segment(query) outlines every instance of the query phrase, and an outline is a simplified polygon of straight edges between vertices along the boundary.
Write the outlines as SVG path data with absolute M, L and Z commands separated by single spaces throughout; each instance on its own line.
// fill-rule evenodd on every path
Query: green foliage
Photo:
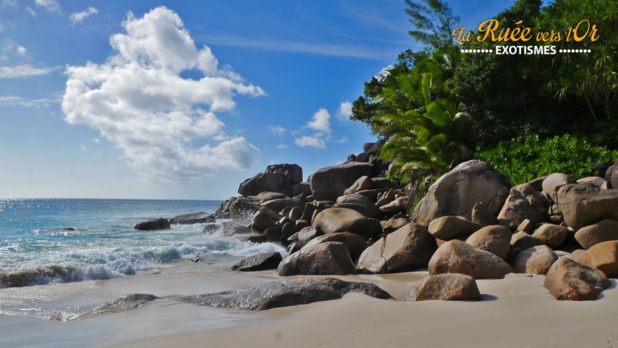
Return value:
M 588 1 L 566 0 L 556 0 L 546 8 L 538 19 L 536 25 L 545 30 L 553 29 L 562 35 L 562 40 L 556 43 L 556 49 L 591 49 L 591 53 L 583 54 L 559 54 L 553 57 L 551 63 L 551 69 L 544 69 L 544 87 L 561 99 L 572 97 L 578 98 L 588 106 L 588 112 L 592 120 L 597 121 L 603 118 L 611 119 L 616 117 L 618 96 L 618 32 L 614 29 L 618 27 L 618 3 L 614 0 L 592 0 Z M 582 41 L 576 42 L 572 35 L 569 42 L 567 38 L 569 28 L 575 28 L 584 19 L 588 19 L 590 23 L 582 23 L 578 31 L 581 37 L 589 29 L 589 36 L 585 37 Z M 596 41 L 591 37 L 593 24 L 597 26 Z
M 415 29 L 409 31 L 409 34 L 418 42 L 425 45 L 426 49 L 429 51 L 445 49 L 452 45 L 452 31 L 460 23 L 460 18 L 453 15 L 452 10 L 447 2 L 439 0 L 421 0 L 416 2 L 411 0 L 404 0 L 408 6 L 406 12 L 410 18 L 409 20 Z
M 577 179 L 592 175 L 591 169 L 599 160 L 612 161 L 618 158 L 618 151 L 610 150 L 606 147 L 592 144 L 585 138 L 571 135 L 556 136 L 546 139 L 542 139 L 537 135 L 527 137 L 521 137 L 507 141 L 502 141 L 494 148 L 479 150 L 476 157 L 491 164 L 499 171 L 509 178 L 513 184 L 520 184 L 535 178 L 557 172 L 568 174 Z

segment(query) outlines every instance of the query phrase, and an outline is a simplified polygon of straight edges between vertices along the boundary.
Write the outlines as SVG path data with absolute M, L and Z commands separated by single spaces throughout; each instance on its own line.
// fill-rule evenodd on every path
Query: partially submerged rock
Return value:
M 177 216 L 170 219 L 170 224 L 188 224 L 207 223 L 211 223 L 217 221 L 214 215 L 209 214 L 205 212 L 198 212 L 196 213 L 186 214 Z
M 375 284 L 359 282 L 349 282 L 333 278 L 308 278 L 292 280 L 271 282 L 254 287 L 217 293 L 182 297 L 177 298 L 179 301 L 215 307 L 233 308 L 245 310 L 260 310 L 305 304 L 342 298 L 346 293 L 357 292 L 380 299 L 392 299 L 390 295 Z
M 276 269 L 281 261 L 283 260 L 281 254 L 278 252 L 272 252 L 268 253 L 262 253 L 248 257 L 244 259 L 233 265 L 231 269 L 237 271 L 259 271 L 263 270 Z
M 453 273 L 448 274 L 430 275 L 420 281 L 415 282 L 409 290 L 403 295 L 403 300 L 408 301 L 443 300 L 480 300 L 481 294 L 476 282 L 474 278 L 468 275 Z
M 138 230 L 150 231 L 153 230 L 162 230 L 169 229 L 171 228 L 169 220 L 168 220 L 164 218 L 155 218 L 157 219 L 152 219 L 147 221 L 136 224 L 134 228 Z

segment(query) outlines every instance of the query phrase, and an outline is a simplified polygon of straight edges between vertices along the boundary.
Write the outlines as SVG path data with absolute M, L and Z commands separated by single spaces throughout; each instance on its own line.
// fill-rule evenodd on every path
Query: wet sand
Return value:
M 156 347 L 197 346 L 220 347 L 392 347 L 403 346 L 426 347 L 618 347 L 618 293 L 614 279 L 611 288 L 604 291 L 599 300 L 591 302 L 556 301 L 543 286 L 544 277 L 511 274 L 502 280 L 477 280 L 482 295 L 481 302 L 445 302 L 441 301 L 407 302 L 374 299 L 361 294 L 347 294 L 343 299 L 257 312 L 204 307 L 163 299 L 149 303 L 139 309 L 64 322 L 39 319 L 31 315 L 25 317 L 0 315 L 0 346 L 91 347 Z M 0 299 L 5 307 L 13 301 L 31 302 L 45 308 L 77 310 L 130 293 L 149 293 L 160 297 L 200 294 L 240 288 L 280 279 L 274 272 L 239 273 L 222 270 L 205 271 L 196 265 L 177 271 L 108 280 L 0 290 Z M 400 297 L 411 281 L 420 279 L 426 275 L 425 271 L 379 276 L 346 276 L 341 279 L 375 282 L 396 297 Z

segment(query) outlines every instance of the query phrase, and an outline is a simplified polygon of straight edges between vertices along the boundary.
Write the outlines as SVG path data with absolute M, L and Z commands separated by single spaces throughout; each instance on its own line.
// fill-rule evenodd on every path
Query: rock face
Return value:
M 532 235 L 544 241 L 549 247 L 555 248 L 563 244 L 569 233 L 567 227 L 558 225 L 548 224 L 543 224 L 536 229 Z
M 363 237 L 347 232 L 340 232 L 319 236 L 311 240 L 302 248 L 309 248 L 317 244 L 328 242 L 339 242 L 344 244 L 348 250 L 352 259 L 352 260 L 356 260 L 361 254 L 368 246 L 367 241 Z
M 409 291 L 402 298 L 406 301 L 444 300 L 480 300 L 481 294 L 474 278 L 467 275 L 451 273 L 447 274 L 431 275 L 420 281 L 414 283 Z
M 508 228 L 500 225 L 493 225 L 484 227 L 477 231 L 467 238 L 466 243 L 467 243 L 479 249 L 487 251 L 492 253 L 504 260 L 505 260 L 509 252 L 512 233 Z
M 564 186 L 564 185 L 576 183 L 576 182 L 571 176 L 561 173 L 553 173 L 545 178 L 542 184 L 543 192 L 555 202 L 556 200 L 556 194 L 560 187 Z
M 544 245 L 540 245 L 529 248 L 522 251 L 517 254 L 512 262 L 513 268 L 516 273 L 520 273 L 537 274 L 542 275 L 547 273 L 553 264 L 558 258 L 558 257 L 552 249 Z
M 546 200 L 542 193 L 536 190 L 529 184 L 522 184 L 512 188 L 508 197 L 497 218 L 509 221 L 509 227 L 514 231 L 524 220 L 528 219 L 534 224 L 544 221 L 544 217 Z
M 586 253 L 589 259 L 590 266 L 604 273 L 607 277 L 612 278 L 618 277 L 618 241 L 609 241 L 596 244 L 586 251 Z
M 317 200 L 334 201 L 343 194 L 346 189 L 354 184 L 357 180 L 363 176 L 371 176 L 374 166 L 368 163 L 354 162 L 349 162 L 339 165 L 320 169 L 313 174 L 311 178 L 310 183 L 314 198 Z
M 379 235 L 382 231 L 381 224 L 376 220 L 367 218 L 363 215 L 355 210 L 344 208 L 330 208 L 324 210 L 317 214 L 313 222 L 312 226 L 323 231 L 325 234 L 340 232 L 350 232 L 361 236 L 367 239 Z
M 450 172 L 441 177 L 429 188 L 428 193 L 417 205 L 413 214 L 414 221 L 426 226 L 433 220 L 439 217 L 448 215 L 463 216 L 470 221 L 472 209 L 477 202 L 482 202 L 495 216 L 500 211 L 509 193 L 510 184 L 507 178 L 496 170 L 488 163 L 476 160 L 472 160 L 460 164 Z
M 238 193 L 245 197 L 256 195 L 264 191 L 275 192 L 283 192 L 287 189 L 291 189 L 292 186 L 302 182 L 302 168 L 296 164 L 277 164 L 275 165 L 269 165 L 263 173 L 258 173 L 252 178 L 247 179 L 239 185 Z
M 608 218 L 618 220 L 618 189 L 606 190 L 602 190 L 588 186 L 568 185 L 564 185 L 557 191 L 557 203 L 561 208 L 564 218 L 566 224 L 576 230 L 586 226 L 594 224 Z
M 134 228 L 138 230 L 150 231 L 151 230 L 162 230 L 169 229 L 171 228 L 169 220 L 162 218 L 155 218 L 157 219 L 152 219 L 147 221 L 136 224 Z
M 217 293 L 182 297 L 177 300 L 190 303 L 215 307 L 233 308 L 245 310 L 260 310 L 305 304 L 342 298 L 346 293 L 357 292 L 380 299 L 392 299 L 390 295 L 374 284 L 358 282 L 349 282 L 333 278 L 310 278 L 285 281 L 277 281 L 268 283 L 255 287 Z
M 437 247 L 435 239 L 427 232 L 426 228 L 418 224 L 411 223 L 382 238 L 364 251 L 359 258 L 357 268 L 359 272 L 368 273 L 386 273 L 404 271 L 427 266 L 430 259 Z
M 459 240 L 452 240 L 441 245 L 431 258 L 429 262 L 429 275 L 449 273 L 460 273 L 468 275 L 477 279 L 489 278 L 496 279 L 500 279 L 512 271 L 511 267 L 503 260 L 497 256 L 489 252 L 481 250 Z
M 609 219 L 605 219 L 597 223 L 582 228 L 575 233 L 575 238 L 580 245 L 585 249 L 588 249 L 594 245 L 603 242 L 613 240 L 618 240 L 618 220 Z
M 465 220 L 464 218 L 452 216 L 444 216 L 433 220 L 429 223 L 428 228 L 429 233 L 433 235 L 436 238 L 446 241 L 462 237 L 466 237 L 470 235 L 481 228 L 481 226 L 475 223 Z
M 215 216 L 204 212 L 196 212 L 198 213 L 187 214 L 174 217 L 170 220 L 170 224 L 186 224 L 207 223 L 216 222 Z
M 606 276 L 601 272 L 580 264 L 566 257 L 562 257 L 552 265 L 546 276 L 544 285 L 556 299 L 561 300 L 583 301 L 584 300 L 596 300 L 601 292 L 610 286 L 610 283 Z
M 314 245 L 308 248 L 303 247 L 301 250 L 291 255 L 280 263 L 278 269 L 279 276 L 305 275 L 338 275 L 355 274 L 356 270 L 348 250 L 343 243 L 337 242 L 327 242 Z
M 237 271 L 259 271 L 263 270 L 276 269 L 282 260 L 281 254 L 277 252 L 271 252 L 269 253 L 263 253 L 251 256 L 244 259 L 233 265 L 231 269 Z

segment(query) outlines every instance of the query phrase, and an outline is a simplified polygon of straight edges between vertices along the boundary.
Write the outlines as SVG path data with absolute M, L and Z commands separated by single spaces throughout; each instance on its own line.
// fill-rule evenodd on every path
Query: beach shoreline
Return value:
M 2 290 L 4 296 L 32 296 L 74 309 L 89 303 L 104 302 L 129 293 L 149 293 L 162 298 L 136 309 L 98 315 L 90 318 L 61 322 L 22 316 L 0 316 L 1 342 L 15 346 L 27 346 L 162 347 L 191 345 L 217 347 L 242 346 L 267 347 L 342 347 L 398 346 L 439 347 L 447 346 L 506 347 L 618 346 L 618 331 L 615 327 L 615 319 L 618 312 L 618 293 L 615 280 L 597 301 L 582 302 L 556 301 L 543 286 L 544 276 L 530 276 L 523 274 L 510 274 L 499 280 L 476 280 L 482 295 L 481 301 L 440 301 L 402 302 L 401 295 L 413 282 L 427 276 L 427 270 L 380 275 L 335 276 L 343 280 L 375 283 L 393 295 L 396 300 L 381 300 L 355 293 L 346 295 L 343 299 L 260 311 L 247 311 L 206 307 L 173 301 L 173 296 L 202 294 L 253 286 L 276 280 L 294 279 L 299 277 L 278 277 L 274 271 L 243 273 L 224 270 L 229 265 L 219 265 L 217 270 L 203 268 L 197 264 L 177 270 L 108 280 L 46 285 Z

